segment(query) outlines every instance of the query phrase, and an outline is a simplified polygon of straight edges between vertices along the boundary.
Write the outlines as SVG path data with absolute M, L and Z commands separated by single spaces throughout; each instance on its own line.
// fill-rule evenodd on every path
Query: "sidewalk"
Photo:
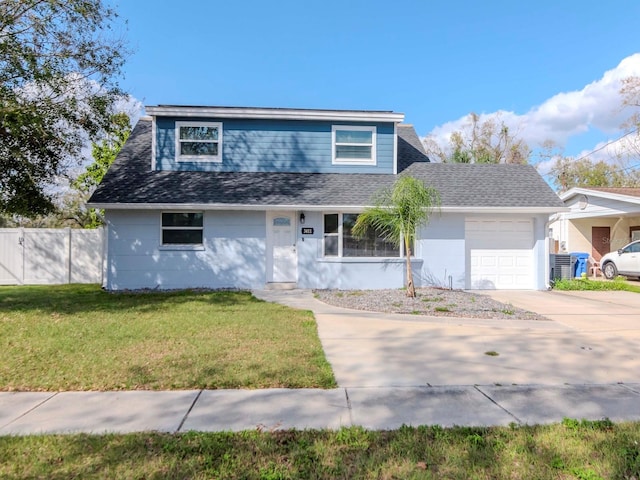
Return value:
M 616 314 L 613 305 L 593 307 L 602 309 L 596 321 L 590 310 L 568 318 L 565 300 L 588 310 L 590 303 L 560 296 L 544 297 L 553 322 L 511 322 L 456 318 L 421 317 L 358 312 L 330 306 L 315 300 L 310 291 L 254 292 L 259 298 L 314 312 L 325 351 L 341 388 L 331 390 L 301 389 L 83 392 L 30 392 L 18 393 L 0 392 L 0 436 L 48 433 L 125 433 L 141 431 L 175 432 L 337 428 L 356 425 L 371 429 L 395 429 L 402 425 L 481 426 L 554 423 L 566 417 L 582 419 L 640 420 L 640 366 L 636 306 Z M 540 303 L 539 292 L 494 294 L 511 302 Z M 495 348 L 502 354 L 497 357 L 486 356 L 484 352 Z
M 478 426 L 503 426 L 511 424 L 540 424 L 558 422 L 565 417 L 596 420 L 607 417 L 613 421 L 640 420 L 640 384 L 628 385 L 486 386 L 399 387 L 395 388 L 342 388 L 330 390 L 298 389 L 173 391 L 169 392 L 130 391 L 120 392 L 4 393 L 0 393 L 0 435 L 16 435 L 66 433 L 126 433 L 142 431 L 176 432 L 197 431 L 224 431 L 288 429 L 337 429 L 343 426 L 357 425 L 376 430 L 395 429 L 403 425 Z

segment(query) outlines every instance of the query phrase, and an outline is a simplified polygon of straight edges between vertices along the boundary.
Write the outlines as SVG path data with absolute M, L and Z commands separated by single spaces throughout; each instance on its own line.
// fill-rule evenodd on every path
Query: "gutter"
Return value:
M 249 211 L 262 210 L 268 211 L 289 210 L 321 211 L 336 210 L 351 213 L 358 213 L 364 209 L 373 207 L 373 205 L 361 205 L 329 204 L 325 205 L 309 204 L 250 205 L 237 203 L 224 204 L 220 203 L 119 203 L 91 202 L 86 205 L 96 209 L 119 210 L 155 210 L 162 209 L 185 210 L 245 210 Z M 470 206 L 464 207 L 442 206 L 433 210 L 442 213 L 489 214 L 555 214 L 561 211 L 569 211 L 569 208 L 547 207 L 506 207 L 502 206 L 490 207 L 478 207 Z

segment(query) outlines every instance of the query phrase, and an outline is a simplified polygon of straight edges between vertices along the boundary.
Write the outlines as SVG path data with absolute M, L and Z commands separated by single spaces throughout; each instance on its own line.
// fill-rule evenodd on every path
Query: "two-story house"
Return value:
M 431 164 L 412 126 L 403 124 L 404 114 L 387 111 L 312 110 L 308 109 L 161 106 L 146 107 L 148 117 L 139 121 L 129 139 L 91 199 L 90 206 L 106 209 L 105 287 L 110 290 L 152 288 L 262 288 L 270 284 L 294 285 L 300 288 L 328 288 L 351 289 L 399 288 L 404 285 L 403 251 L 372 234 L 359 240 L 350 233 L 357 215 L 372 202 L 373 195 L 402 174 L 413 175 L 441 192 L 441 206 L 418 233 L 412 259 L 416 284 L 473 289 L 545 289 L 547 282 L 547 232 L 549 215 L 563 208 L 562 202 L 530 165 Z

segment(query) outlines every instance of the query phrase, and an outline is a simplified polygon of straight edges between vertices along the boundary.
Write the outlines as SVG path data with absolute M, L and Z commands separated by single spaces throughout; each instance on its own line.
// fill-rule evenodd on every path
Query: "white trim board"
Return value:
M 222 204 L 210 204 L 196 203 L 190 204 L 168 203 L 91 203 L 87 205 L 92 208 L 116 210 L 144 210 L 171 209 L 180 211 L 189 210 L 259 210 L 264 211 L 287 210 L 319 211 L 338 210 L 345 213 L 357 213 L 374 205 L 323 205 L 313 204 L 270 205 Z M 567 208 L 547 207 L 446 207 L 433 210 L 432 216 L 441 213 L 481 213 L 504 214 L 551 214 L 571 211 Z
M 260 108 L 228 107 L 167 106 L 166 106 L 146 106 L 145 110 L 148 115 L 157 116 L 194 117 L 221 118 L 301 120 L 380 122 L 402 122 L 405 114 L 388 111 L 329 110 Z

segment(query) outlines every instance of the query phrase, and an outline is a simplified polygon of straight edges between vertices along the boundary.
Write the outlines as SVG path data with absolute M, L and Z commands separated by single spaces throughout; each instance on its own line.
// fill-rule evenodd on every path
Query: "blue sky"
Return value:
M 448 132 L 464 123 L 464 116 L 473 111 L 490 116 L 498 112 L 534 146 L 542 134 L 549 134 L 567 154 L 578 156 L 619 135 L 617 127 L 621 118 L 615 82 L 623 75 L 640 75 L 639 35 L 640 1 L 592 1 L 439 1 L 399 0 L 391 3 L 377 0 L 271 1 L 211 1 L 115 0 L 111 1 L 127 24 L 126 36 L 134 52 L 124 67 L 122 86 L 145 105 L 170 104 L 388 110 L 405 113 L 405 122 L 413 124 L 421 137 L 430 133 L 445 139 Z

